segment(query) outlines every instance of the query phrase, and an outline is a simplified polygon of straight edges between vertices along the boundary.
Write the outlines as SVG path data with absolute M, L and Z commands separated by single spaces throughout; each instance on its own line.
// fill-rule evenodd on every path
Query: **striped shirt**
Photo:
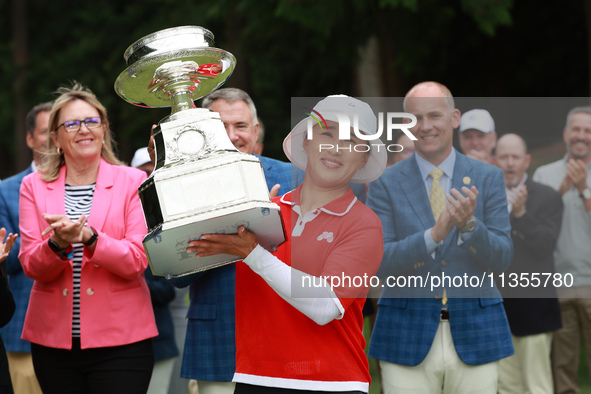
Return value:
M 82 214 L 89 216 L 96 184 L 81 186 L 72 186 L 65 184 L 65 207 L 66 215 L 73 221 L 77 220 Z M 72 332 L 72 337 L 80 337 L 80 286 L 82 263 L 84 245 L 81 243 L 72 244 L 73 248 L 73 309 Z

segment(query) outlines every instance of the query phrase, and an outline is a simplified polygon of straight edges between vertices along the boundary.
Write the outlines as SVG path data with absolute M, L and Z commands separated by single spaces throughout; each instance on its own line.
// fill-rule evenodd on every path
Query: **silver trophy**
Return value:
M 271 202 L 261 164 L 255 156 L 238 152 L 227 135 L 219 114 L 203 108 L 196 108 L 193 102 L 220 87 L 232 73 L 237 61 L 231 53 L 214 47 L 213 34 L 204 28 L 193 26 L 185 26 L 162 30 L 143 37 L 129 47 L 124 55 L 128 68 L 120 74 L 115 83 L 116 94 L 134 105 L 145 107 L 172 107 L 172 114 L 162 119 L 154 132 L 156 159 L 155 170 L 140 187 L 139 195 L 149 231 L 143 242 L 153 274 L 170 278 L 213 268 L 239 260 L 238 256 L 224 255 L 196 258 L 193 253 L 186 253 L 188 242 L 208 233 L 236 233 L 239 226 L 243 225 L 256 234 L 259 244 L 272 252 L 280 243 L 285 241 L 279 207 Z

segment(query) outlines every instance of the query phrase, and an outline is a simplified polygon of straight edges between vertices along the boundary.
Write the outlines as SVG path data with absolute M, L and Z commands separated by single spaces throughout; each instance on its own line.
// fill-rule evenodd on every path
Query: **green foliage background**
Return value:
M 589 67 L 585 0 L 568 0 L 556 5 L 525 0 L 346 0 L 216 0 L 212 1 L 166 0 L 102 0 L 84 1 L 0 0 L 0 120 L 0 179 L 25 169 L 31 159 L 24 142 L 21 117 L 36 103 L 51 100 L 57 87 L 75 80 L 90 87 L 107 107 L 122 159 L 129 161 L 135 149 L 146 144 L 151 126 L 170 113 L 169 109 L 145 109 L 132 106 L 117 96 L 112 88 L 117 76 L 127 67 L 122 54 L 135 40 L 161 29 L 184 25 L 200 25 L 214 32 L 217 46 L 233 53 L 238 60 L 236 70 L 225 85 L 245 89 L 253 97 L 267 130 L 265 155 L 284 160 L 281 142 L 290 129 L 290 98 L 296 96 L 321 96 L 338 93 L 359 95 L 359 49 L 371 36 L 378 39 L 380 94 L 401 97 L 410 86 L 425 79 L 445 82 L 456 96 L 589 96 Z M 17 41 L 19 27 L 27 31 L 24 43 Z M 26 8 L 20 15 L 15 12 L 17 3 Z

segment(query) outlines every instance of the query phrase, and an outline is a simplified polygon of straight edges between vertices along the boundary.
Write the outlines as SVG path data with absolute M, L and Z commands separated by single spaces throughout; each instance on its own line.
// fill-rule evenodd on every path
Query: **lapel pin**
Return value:
M 463 181 L 464 185 L 468 185 L 472 182 L 471 181 L 470 177 L 467 177 L 467 176 L 463 178 Z

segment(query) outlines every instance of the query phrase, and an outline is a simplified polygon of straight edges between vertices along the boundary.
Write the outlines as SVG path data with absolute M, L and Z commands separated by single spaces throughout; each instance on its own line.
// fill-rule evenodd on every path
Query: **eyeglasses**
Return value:
M 102 119 L 99 117 L 90 117 L 83 120 L 75 120 L 67 121 L 58 126 L 56 130 L 63 126 L 66 132 L 75 132 L 79 131 L 82 123 L 89 129 L 96 129 L 102 125 Z

